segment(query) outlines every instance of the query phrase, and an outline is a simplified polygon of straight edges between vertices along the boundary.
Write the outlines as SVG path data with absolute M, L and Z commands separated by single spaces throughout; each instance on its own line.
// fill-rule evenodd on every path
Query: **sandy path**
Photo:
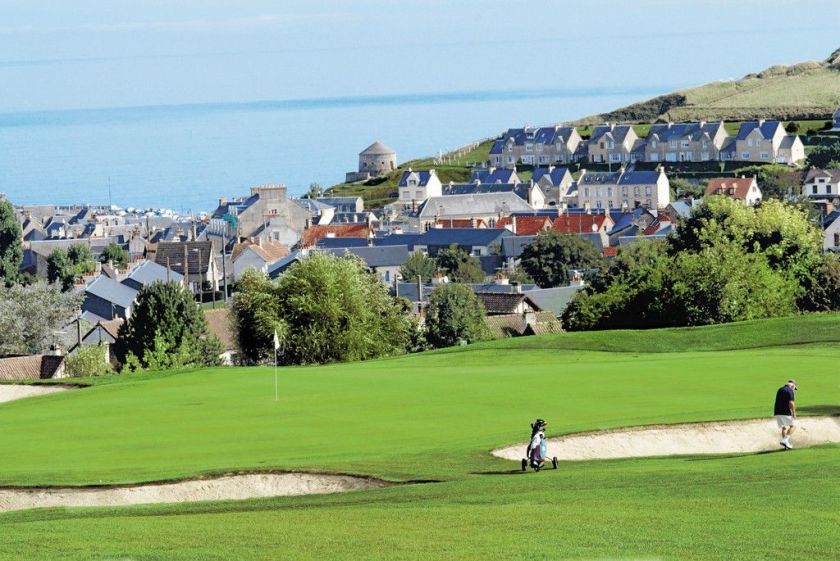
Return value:
M 34 385 L 20 385 L 0 384 L 0 403 L 30 397 L 65 391 L 71 388 L 60 386 Z
M 389 485 L 384 481 L 340 475 L 321 475 L 301 473 L 286 473 L 282 474 L 251 474 L 227 476 L 216 478 L 169 483 L 112 487 L 84 488 L 39 488 L 35 489 L 13 488 L 0 488 L 0 512 L 35 508 L 58 507 L 94 507 L 136 505 L 140 504 L 230 500 L 240 500 L 254 498 L 345 492 L 359 489 L 380 488 Z
M 643 427 L 583 433 L 548 439 L 548 456 L 564 461 L 659 456 L 705 454 L 750 453 L 781 449 L 779 444 L 780 434 L 774 418 L 752 420 Z M 840 442 L 840 417 L 801 417 L 790 443 L 797 448 Z M 525 455 L 526 442 L 492 451 L 494 456 L 510 460 L 520 461 Z

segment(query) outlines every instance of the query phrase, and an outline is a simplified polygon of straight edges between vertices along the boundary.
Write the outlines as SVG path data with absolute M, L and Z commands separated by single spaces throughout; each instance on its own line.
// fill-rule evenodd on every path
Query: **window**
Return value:
M 685 148 L 689 147 L 690 143 L 688 142 L 690 141 L 684 140 L 681 142 L 681 146 L 684 148 Z
M 513 145 L 511 144 L 512 145 L 508 145 L 508 152 L 512 152 L 513 150 Z
M 645 189 L 645 194 L 648 196 L 652 195 L 651 194 L 651 188 L 650 186 L 646 186 Z
M 412 179 L 408 181 L 408 185 L 411 187 L 413 187 L 417 185 L 417 181 Z
M 676 140 L 672 140 L 669 142 L 669 146 L 672 148 L 677 148 L 678 145 Z
M 769 159 L 769 153 L 767 152 L 761 152 L 760 154 L 760 158 L 763 160 L 765 160 Z
M 418 199 L 423 199 L 424 197 L 423 191 L 419 190 L 418 189 L 415 193 L 415 197 Z
M 606 207 L 611 209 L 614 208 L 613 205 L 613 201 L 611 200 L 608 201 L 608 207 Z
M 585 187 L 584 190 L 584 195 L 585 197 L 589 197 L 590 195 L 590 191 L 589 187 Z
M 752 147 L 753 145 L 753 141 L 750 137 L 747 142 L 748 146 Z
M 606 144 L 607 149 L 613 149 L 614 147 L 615 146 L 613 141 L 609 140 L 608 140 Z
M 840 233 L 835 233 L 834 236 L 834 245 L 835 247 L 840 246 Z
M 410 198 L 410 191 L 407 189 L 402 192 L 402 199 L 407 200 Z
M 653 162 L 657 162 L 659 158 L 657 153 L 651 153 L 650 156 L 650 161 Z
M 533 144 L 531 143 L 527 143 L 526 146 L 526 152 L 532 152 L 533 150 Z
M 613 191 L 612 187 L 608 187 L 607 189 L 608 195 L 609 196 L 611 197 L 613 195 Z
M 540 153 L 543 151 L 543 145 L 541 144 L 537 144 L 536 146 L 536 150 L 539 154 Z
M 748 161 L 750 158 L 750 153 L 745 151 L 746 152 L 742 152 L 742 160 Z
M 652 201 L 649 197 L 646 201 L 646 204 L 647 208 L 652 208 Z
M 610 154 L 610 156 L 609 158 L 611 162 L 620 162 L 621 160 L 621 154 Z
M 507 160 L 509 164 L 513 164 L 514 162 L 514 160 L 512 156 L 508 156 Z
M 651 146 L 654 150 L 657 146 L 657 142 L 656 140 L 652 140 L 651 142 Z
M 817 182 L 818 181 L 820 183 L 825 183 L 826 179 L 824 178 L 818 178 Z
M 818 188 L 815 184 L 812 188 L 812 194 L 818 194 Z
M 702 142 L 702 146 L 703 148 L 707 148 L 708 147 L 708 143 L 707 140 L 704 139 Z

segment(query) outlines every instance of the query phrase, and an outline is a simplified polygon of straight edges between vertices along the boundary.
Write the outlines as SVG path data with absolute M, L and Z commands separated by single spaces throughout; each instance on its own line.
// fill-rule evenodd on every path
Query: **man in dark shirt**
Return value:
M 781 430 L 781 439 L 780 444 L 786 449 L 791 449 L 790 436 L 795 429 L 794 420 L 796 419 L 795 392 L 798 388 L 795 380 L 791 379 L 777 391 L 774 408 L 774 413 L 778 425 Z

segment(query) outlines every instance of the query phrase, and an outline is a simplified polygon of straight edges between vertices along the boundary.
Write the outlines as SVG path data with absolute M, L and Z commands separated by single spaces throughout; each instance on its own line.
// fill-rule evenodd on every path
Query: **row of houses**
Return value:
M 723 122 L 659 123 L 651 125 L 647 137 L 641 138 L 633 125 L 609 123 L 595 127 L 588 139 L 583 139 L 575 127 L 561 126 L 509 129 L 490 148 L 490 164 L 499 167 L 512 167 L 519 163 L 538 166 L 587 162 L 592 163 L 677 162 L 730 161 L 786 163 L 791 165 L 805 158 L 804 146 L 799 136 L 787 134 L 781 121 L 773 120 L 743 121 L 736 136 L 728 136 Z

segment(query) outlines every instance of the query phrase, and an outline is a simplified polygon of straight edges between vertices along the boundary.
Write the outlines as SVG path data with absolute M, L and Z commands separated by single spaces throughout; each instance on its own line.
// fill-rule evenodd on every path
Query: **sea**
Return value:
M 399 161 L 432 156 L 496 135 L 510 127 L 548 125 L 606 111 L 671 90 L 680 85 L 615 89 L 487 90 L 441 93 L 258 101 L 0 113 L 0 191 L 15 204 L 110 204 L 125 208 L 165 208 L 181 214 L 196 214 L 214 209 L 219 198 L 246 195 L 252 185 L 284 183 L 293 197 L 306 193 L 313 182 L 325 187 L 342 182 L 346 172 L 358 168 L 358 153 L 377 139 L 395 150 Z

